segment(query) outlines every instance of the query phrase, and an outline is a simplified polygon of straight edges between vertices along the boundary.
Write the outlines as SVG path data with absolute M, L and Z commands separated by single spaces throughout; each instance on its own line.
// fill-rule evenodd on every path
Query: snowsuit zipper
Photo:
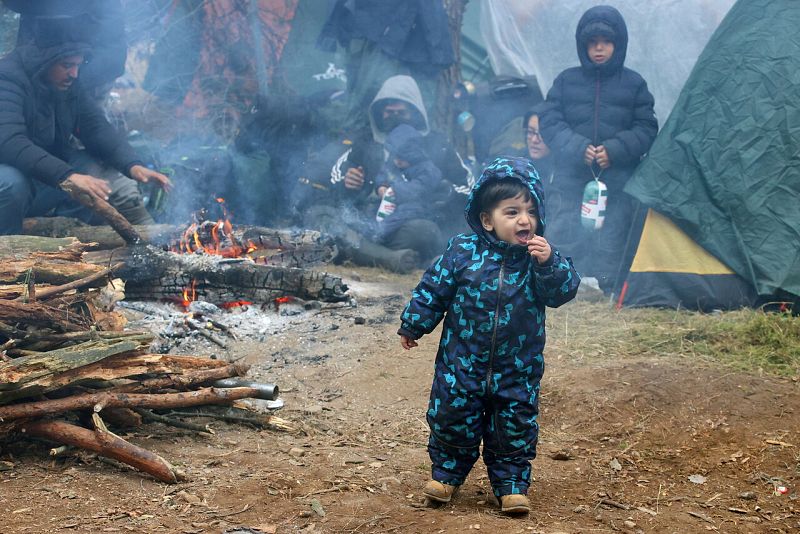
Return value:
M 499 325 L 499 321 L 500 305 L 502 292 L 505 261 L 505 255 L 501 261 L 498 284 L 498 295 L 495 313 L 492 337 L 488 362 L 487 377 L 487 394 L 490 394 L 492 369 L 492 365 L 496 347 L 497 330 Z

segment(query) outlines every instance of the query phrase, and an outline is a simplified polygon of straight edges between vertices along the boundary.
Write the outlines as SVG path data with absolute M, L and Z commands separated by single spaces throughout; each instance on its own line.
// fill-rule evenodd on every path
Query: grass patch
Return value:
M 548 311 L 548 326 L 549 348 L 579 358 L 601 357 L 619 359 L 638 356 L 690 358 L 694 361 L 718 362 L 738 370 L 785 376 L 797 376 L 800 372 L 800 319 L 784 314 L 766 314 L 757 310 L 741 310 L 712 315 L 678 310 L 643 309 L 625 309 L 617 311 L 602 303 L 574 302 L 560 309 Z

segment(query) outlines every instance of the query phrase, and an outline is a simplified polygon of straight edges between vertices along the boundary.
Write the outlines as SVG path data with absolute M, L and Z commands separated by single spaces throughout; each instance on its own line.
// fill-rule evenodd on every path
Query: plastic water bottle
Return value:
M 391 187 L 388 187 L 385 191 L 376 214 L 376 221 L 380 223 L 395 210 L 396 206 L 394 193 Z
M 607 187 L 605 183 L 596 178 L 588 182 L 584 189 L 583 198 L 581 206 L 581 222 L 583 227 L 592 230 L 599 230 L 603 226 L 607 204 Z

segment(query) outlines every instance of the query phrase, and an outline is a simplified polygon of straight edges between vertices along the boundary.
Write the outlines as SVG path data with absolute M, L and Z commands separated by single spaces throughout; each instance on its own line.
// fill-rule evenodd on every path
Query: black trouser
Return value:
M 547 223 L 545 237 L 566 256 L 572 257 L 575 267 L 581 275 L 595 277 L 605 293 L 617 292 L 627 273 L 641 229 L 642 217 L 637 217 L 639 203 L 632 197 L 621 191 L 609 191 L 608 200 L 603 227 L 597 230 L 584 228 L 581 223 L 580 211 L 582 194 L 574 191 L 563 192 L 553 188 L 547 190 L 546 203 L 546 215 Z

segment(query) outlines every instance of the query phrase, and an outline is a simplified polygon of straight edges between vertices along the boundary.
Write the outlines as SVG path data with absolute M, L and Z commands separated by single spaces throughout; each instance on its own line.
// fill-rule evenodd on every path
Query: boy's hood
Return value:
M 424 149 L 424 137 L 413 127 L 407 124 L 401 124 L 394 128 L 388 135 L 384 144 L 384 147 L 389 154 L 391 158 L 398 158 L 407 161 L 413 165 L 427 159 Z
M 526 158 L 518 157 L 498 157 L 485 169 L 470 192 L 465 211 L 467 222 L 474 232 L 491 244 L 497 244 L 498 240 L 484 229 L 480 220 L 480 212 L 476 200 L 478 193 L 483 186 L 492 181 L 511 178 L 521 181 L 530 191 L 538 214 L 537 235 L 544 235 L 545 227 L 545 221 L 544 192 L 539 175 L 532 161 Z
M 627 26 L 620 12 L 612 6 L 601 5 L 590 8 L 582 15 L 576 30 L 576 46 L 581 65 L 584 69 L 593 72 L 598 71 L 602 74 L 611 74 L 621 69 L 624 65 L 627 49 L 628 39 Z M 587 48 L 589 37 L 600 34 L 608 35 L 610 33 L 614 34 L 612 39 L 615 49 L 613 55 L 607 63 L 598 66 L 592 62 L 587 52 Z
M 405 75 L 397 75 L 389 78 L 385 81 L 370 105 L 369 118 L 374 140 L 382 145 L 386 141 L 387 133 L 378 128 L 380 118 L 376 117 L 376 113 L 382 110 L 385 100 L 398 100 L 406 102 L 412 106 L 412 123 L 423 136 L 429 133 L 428 117 L 418 85 L 412 77 Z

